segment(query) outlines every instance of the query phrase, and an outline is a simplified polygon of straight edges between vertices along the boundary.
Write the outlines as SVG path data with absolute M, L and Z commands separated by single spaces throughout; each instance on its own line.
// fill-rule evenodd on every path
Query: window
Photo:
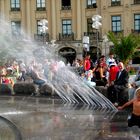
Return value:
M 67 20 L 62 20 L 62 34 L 65 35 L 66 34 L 67 35 L 71 35 L 72 33 L 72 29 L 71 20 L 69 19 L 65 19 Z
M 140 31 L 140 14 L 135 14 L 134 17 L 134 30 L 136 31 Z
M 46 5 L 45 0 L 36 0 L 36 7 L 37 11 L 45 11 L 46 9 Z
M 134 4 L 140 4 L 140 0 L 134 0 Z
M 62 10 L 70 10 L 71 8 L 71 0 L 63 0 L 61 1 L 62 5 Z
M 93 32 L 92 24 L 93 22 L 91 18 L 88 18 L 87 21 L 87 32 L 90 32 L 88 33 Z
M 40 24 L 40 20 L 37 20 L 37 34 L 40 35 L 42 34 L 41 30 L 42 26 Z
M 93 8 L 97 8 L 96 1 L 97 0 L 87 0 L 87 8 L 90 8 L 88 9 Z
M 115 32 L 121 32 L 121 16 L 112 16 L 112 31 Z
M 121 5 L 121 1 L 119 0 L 111 0 L 111 6 L 120 6 Z
M 20 0 L 11 0 L 11 11 L 20 11 Z
M 43 44 L 45 44 L 47 40 L 48 43 L 49 39 L 49 35 L 46 28 L 47 28 L 47 24 L 46 26 L 43 22 L 48 21 L 45 19 L 39 19 L 41 20 L 37 20 L 36 23 L 37 30 L 37 34 L 34 34 L 34 38 L 36 41 L 43 42 Z M 44 28 L 45 26 L 45 30 Z
M 14 37 L 19 37 L 21 34 L 21 22 L 19 21 L 11 21 L 11 27 L 12 35 L 16 36 Z

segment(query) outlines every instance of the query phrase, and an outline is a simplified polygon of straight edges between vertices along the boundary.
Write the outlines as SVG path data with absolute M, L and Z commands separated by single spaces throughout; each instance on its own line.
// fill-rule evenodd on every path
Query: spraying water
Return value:
M 63 62 L 61 57 L 55 54 L 55 47 L 57 47 L 57 44 L 47 45 L 47 44 L 44 46 L 40 46 L 33 42 L 29 39 L 28 40 L 26 36 L 23 32 L 19 39 L 15 39 L 12 35 L 10 26 L 4 21 L 0 21 L 1 26 L 0 31 L 1 35 L 0 36 L 0 56 L 1 64 L 11 58 L 13 58 L 17 60 L 23 60 L 29 68 L 31 64 L 31 62 L 35 61 L 39 67 L 38 72 L 42 73 L 42 77 L 46 80 L 46 83 L 50 85 L 63 101 L 65 103 L 78 104 L 82 102 L 84 104 L 90 105 L 96 108 L 110 109 L 116 111 L 116 109 L 109 100 L 100 93 L 93 87 L 91 87 L 85 84 L 81 78 L 76 73 L 69 69 L 69 67 L 65 66 Z M 47 71 L 45 71 L 45 64 L 47 67 Z M 44 71 L 41 70 L 44 69 Z

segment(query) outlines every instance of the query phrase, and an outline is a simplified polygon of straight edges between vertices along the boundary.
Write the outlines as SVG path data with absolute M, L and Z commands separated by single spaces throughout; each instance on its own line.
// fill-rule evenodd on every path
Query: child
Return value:
M 133 99 L 129 101 L 123 105 L 118 107 L 119 110 L 121 110 L 130 105 L 133 104 L 133 109 L 131 117 L 128 121 L 128 126 L 131 127 L 135 125 L 137 125 L 140 129 L 140 89 L 139 87 L 136 91 L 136 98 Z

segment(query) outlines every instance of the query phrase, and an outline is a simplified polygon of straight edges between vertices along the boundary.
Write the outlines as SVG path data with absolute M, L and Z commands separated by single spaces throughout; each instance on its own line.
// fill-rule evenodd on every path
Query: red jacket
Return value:
M 115 80 L 116 79 L 116 75 L 119 70 L 118 66 L 111 66 L 109 72 L 109 80 L 110 82 Z
M 90 61 L 89 59 L 85 59 L 84 64 L 84 70 L 87 71 L 89 70 L 91 66 Z

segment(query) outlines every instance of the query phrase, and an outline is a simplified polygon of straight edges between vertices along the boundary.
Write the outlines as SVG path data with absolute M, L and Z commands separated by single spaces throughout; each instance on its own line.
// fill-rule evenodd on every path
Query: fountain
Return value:
M 65 66 L 64 65 L 61 57 L 55 54 L 55 53 L 54 49 L 56 44 L 41 46 L 40 46 L 33 42 L 24 33 L 20 34 L 22 35 L 18 40 L 12 37 L 10 26 L 6 22 L 1 20 L 0 23 L 1 28 L 0 29 L 1 34 L 0 39 L 0 55 L 2 62 L 10 58 L 14 58 L 17 60 L 23 60 L 26 64 L 26 65 L 30 67 L 31 63 L 31 62 L 35 60 L 38 64 L 38 65 L 41 69 L 43 67 L 46 60 L 49 61 L 49 65 L 48 73 L 44 73 L 43 77 L 45 78 L 45 75 L 47 75 L 46 81 L 61 99 L 62 99 L 63 103 L 78 104 L 80 103 L 95 107 L 96 108 L 101 108 L 106 110 L 107 109 L 117 111 L 117 110 L 107 98 L 96 90 L 94 87 L 91 87 L 85 84 L 80 77 L 76 73 L 69 69 L 69 67 Z M 40 68 L 39 71 L 43 72 Z M 53 69 L 52 67 L 53 64 Z

